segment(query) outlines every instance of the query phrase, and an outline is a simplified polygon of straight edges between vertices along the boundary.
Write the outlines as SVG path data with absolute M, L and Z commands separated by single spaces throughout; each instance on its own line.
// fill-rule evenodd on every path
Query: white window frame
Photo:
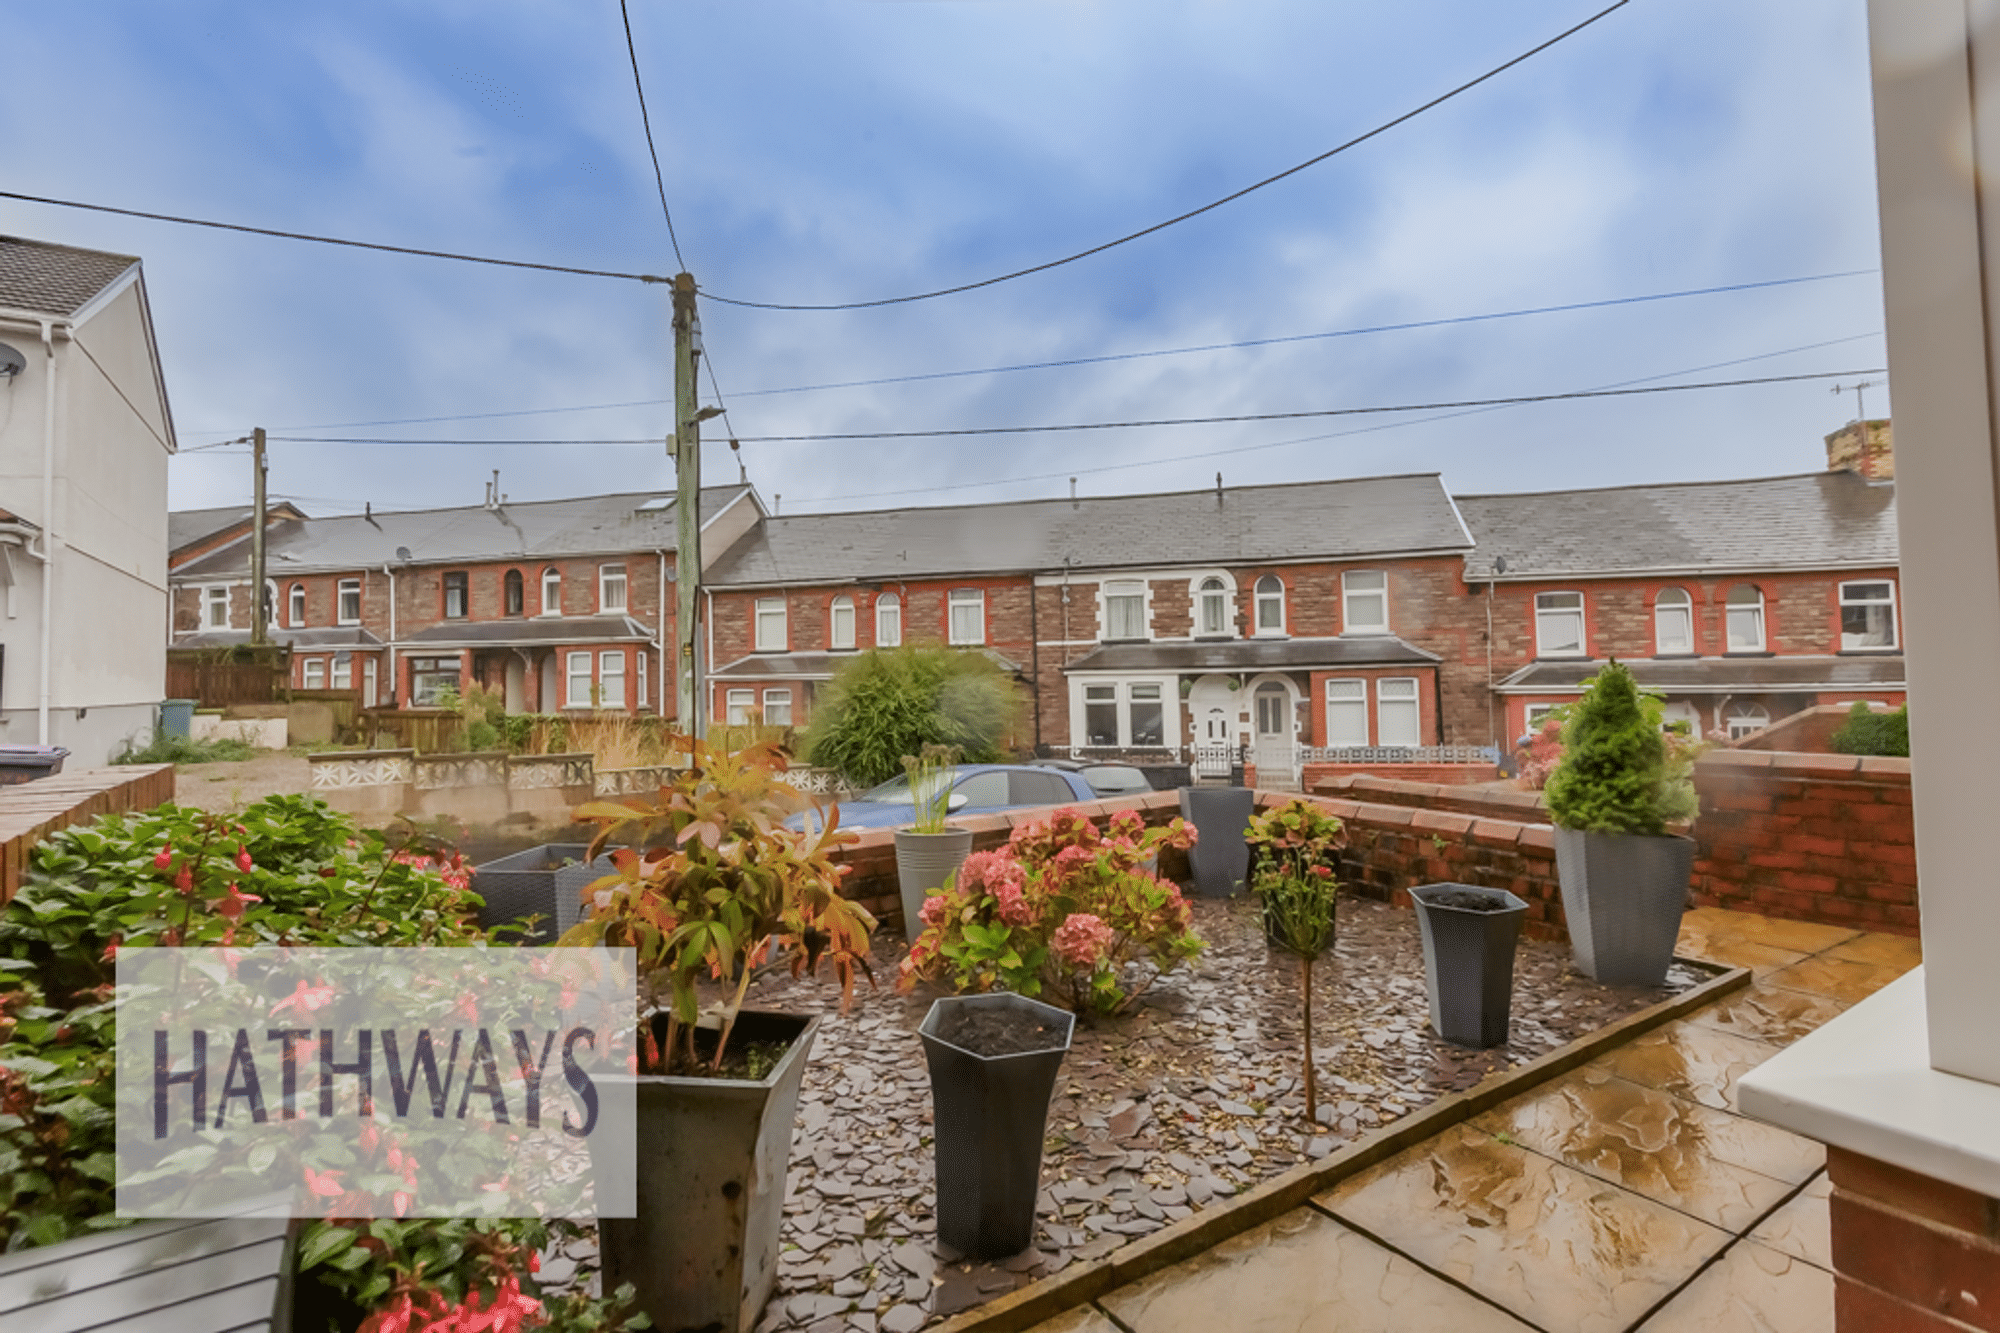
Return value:
M 555 566 L 547 566 L 542 572 L 540 579 L 541 616 L 560 616 L 562 612 L 562 577 L 560 569 Z
M 762 653 L 782 653 L 788 650 L 788 614 L 787 599 L 782 596 L 756 598 L 753 607 L 754 641 L 756 651 Z
M 587 650 L 572 650 L 565 653 L 564 670 L 564 707 L 570 709 L 586 709 L 592 707 L 592 689 L 594 682 L 592 671 L 592 653 Z
M 1841 650 L 1848 652 L 1889 652 L 1899 648 L 1895 583 L 1888 579 L 1846 580 L 1839 584 L 1838 597 L 1842 622 L 1841 635 Z M 1870 644 L 1852 641 L 1860 636 L 1851 636 L 1845 627 L 1846 611 L 1850 606 L 1863 608 L 1886 607 L 1888 620 L 1888 642 L 1883 644 Z M 1888 590 L 1887 598 L 1850 598 L 1849 589 L 1882 587 Z
M 301 628 L 306 626 L 306 603 L 307 597 L 305 585 L 301 582 L 293 582 L 288 591 L 287 608 L 289 625 L 293 628 Z
M 649 653 L 642 647 L 635 655 L 635 707 L 643 711 L 649 704 L 649 692 L 648 669 Z
M 875 603 L 875 643 L 877 647 L 896 647 L 902 644 L 902 615 L 901 598 L 894 592 L 885 592 L 878 596 Z
M 1762 653 L 1768 650 L 1768 626 L 1766 618 L 1766 597 L 1757 585 L 1744 583 L 1732 586 L 1725 594 L 1724 609 L 1725 650 L 1730 653 Z M 1739 614 L 1754 615 L 1755 643 L 1738 642 L 1736 619 Z M 1731 600 L 1737 592 L 1746 588 L 1758 595 L 1754 605 L 1747 602 L 1739 603 Z
M 845 593 L 835 596 L 829 604 L 828 613 L 828 637 L 829 649 L 833 651 L 844 651 L 856 649 L 857 644 L 856 611 L 854 599 Z
M 1323 701 L 1326 745 L 1331 748 L 1364 747 L 1371 743 L 1371 726 L 1368 681 L 1366 677 L 1330 677 L 1325 682 Z M 1335 723 L 1336 715 L 1344 716 L 1349 726 L 1348 735 L 1340 735 Z M 1353 737 L 1352 724 L 1358 718 L 1358 738 Z
M 600 614 L 613 614 L 624 613 L 628 607 L 629 588 L 627 579 L 626 566 L 623 562 L 604 563 L 598 567 L 599 599 Z
M 1769 710 L 1760 704 L 1740 702 L 1725 705 L 1722 723 L 1729 740 L 1737 740 L 1767 728 L 1770 724 Z
M 1151 640 L 1150 625 L 1151 597 L 1150 586 L 1146 580 L 1122 579 L 1105 581 L 1099 584 L 1099 604 L 1100 642 L 1138 642 Z M 1122 625 L 1119 629 L 1136 629 L 1135 633 L 1113 633 L 1113 601 L 1124 603 L 1137 602 L 1137 625 Z M 1122 613 L 1129 616 L 1129 606 Z
M 309 691 L 326 689 L 326 659 L 319 656 L 312 656 L 301 659 L 301 689 Z
M 362 588 L 360 579 L 342 579 L 336 585 L 336 623 L 340 625 L 359 625 L 362 619 Z M 350 593 L 352 597 L 352 614 L 347 613 Z
M 228 585 L 208 585 L 201 588 L 201 628 L 205 630 L 225 630 L 231 627 L 230 589 Z
M 1536 651 L 1539 658 L 1582 658 L 1588 656 L 1588 644 L 1585 594 L 1575 590 L 1552 590 L 1534 594 Z M 1567 649 L 1551 648 L 1548 643 L 1554 636 L 1547 631 L 1553 622 L 1568 620 L 1574 618 L 1576 647 Z M 1545 605 L 1545 599 L 1575 598 L 1575 605 Z
M 1386 635 L 1390 633 L 1388 574 L 1384 570 L 1356 570 L 1342 572 L 1342 633 L 1360 635 Z M 1357 601 L 1364 603 L 1379 599 L 1380 615 L 1378 621 L 1367 621 L 1355 616 L 1354 609 Z M 1374 588 L 1359 586 L 1361 580 L 1379 580 L 1379 586 Z
M 756 711 L 756 690 L 748 688 L 733 688 L 725 691 L 724 725 L 735 726 L 749 725 L 752 713 Z
M 973 646 L 986 644 L 986 596 L 984 588 L 960 588 L 950 590 L 947 597 L 947 615 L 948 643 L 955 646 Z
M 600 651 L 598 655 L 598 674 L 597 707 L 622 710 L 626 708 L 625 692 L 626 654 L 622 649 Z
M 1091 741 L 1088 726 L 1088 709 L 1093 703 L 1115 709 L 1115 738 L 1108 745 L 1117 748 L 1172 748 L 1179 745 L 1180 698 L 1174 677 L 1138 677 L 1129 679 L 1103 678 L 1077 680 L 1072 683 L 1072 743 L 1079 747 L 1105 747 L 1107 743 Z M 1157 705 L 1159 712 L 1159 741 L 1140 743 L 1134 737 L 1133 716 L 1135 706 Z M 1091 697 L 1093 691 L 1106 692 L 1096 699 Z
M 1687 589 L 1677 586 L 1660 588 L 1654 598 L 1654 652 L 1656 656 L 1686 656 L 1695 654 L 1693 599 Z M 1677 647 L 1669 645 L 1666 628 L 1676 616 L 1681 622 L 1683 643 Z M 1669 596 L 1679 596 L 1679 602 L 1668 601 Z
M 1234 637 L 1236 630 L 1234 619 L 1235 586 L 1232 578 L 1224 571 L 1210 571 L 1197 576 L 1190 581 L 1191 631 L 1195 638 L 1221 638 Z M 1205 628 L 1205 612 L 1211 598 L 1216 603 L 1218 611 L 1218 629 Z M 1205 585 L 1211 582 L 1217 583 L 1219 588 L 1205 590 Z
M 465 569 L 444 571 L 441 575 L 440 592 L 441 599 L 440 606 L 442 618 L 447 620 L 470 619 L 471 586 L 470 571 Z M 460 608 L 456 615 L 452 615 L 452 582 L 455 577 L 458 582 L 461 598 Z
M 1547 703 L 1529 703 L 1524 706 L 1524 732 L 1529 735 L 1535 734 L 1539 726 L 1541 719 L 1560 705 Z
M 1382 677 L 1375 681 L 1376 707 L 1375 711 L 1376 743 L 1380 747 L 1417 748 L 1423 744 L 1421 709 L 1421 683 L 1418 677 Z M 1406 705 L 1410 740 L 1392 739 L 1391 708 L 1400 717 Z
M 349 690 L 353 688 L 353 656 L 351 652 L 333 654 L 328 676 L 328 687 L 334 690 Z
M 1287 634 L 1287 588 L 1281 576 L 1271 573 L 1259 577 L 1253 586 L 1253 636 L 1281 637 Z M 1271 626 L 1266 617 L 1267 602 L 1274 602 L 1276 609 L 1276 624 Z
M 793 726 L 793 691 L 788 687 L 773 687 L 762 690 L 762 719 L 765 726 Z M 780 721 L 774 714 L 778 710 L 782 710 L 783 717 Z

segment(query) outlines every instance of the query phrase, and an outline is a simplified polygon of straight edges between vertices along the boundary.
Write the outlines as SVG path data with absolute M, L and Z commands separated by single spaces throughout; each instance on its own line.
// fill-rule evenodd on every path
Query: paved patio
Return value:
M 1337 1327 L 1348 1333 L 1539 1329 L 1547 1333 L 1788 1333 L 1827 1330 L 1834 1319 L 1823 1150 L 1818 1144 L 1734 1114 L 1734 1084 L 1740 1075 L 1921 961 L 1917 940 L 1703 908 L 1684 919 L 1681 952 L 1753 969 L 1755 984 L 1342 1182 L 1299 1208 L 1175 1267 L 1109 1292 L 1084 1308 L 1038 1326 L 1038 1333 L 1173 1333 Z

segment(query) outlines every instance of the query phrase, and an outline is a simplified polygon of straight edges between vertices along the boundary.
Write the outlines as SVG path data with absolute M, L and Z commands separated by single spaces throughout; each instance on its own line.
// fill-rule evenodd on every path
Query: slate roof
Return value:
M 708 673 L 708 679 L 796 679 L 819 680 L 830 679 L 841 665 L 859 656 L 853 651 L 749 654 Z M 979 647 L 965 650 L 981 652 L 1004 671 L 1018 674 L 1022 669 L 1019 664 L 987 647 Z
M 1107 644 L 1064 666 L 1066 672 L 1171 670 L 1182 672 L 1211 671 L 1231 672 L 1331 668 L 1382 665 L 1433 665 L 1442 659 L 1394 636 L 1359 636 L 1331 638 L 1200 640 Z
M 1842 471 L 1748 480 L 1458 497 L 1459 508 L 1478 546 L 1466 559 L 1467 581 L 1483 582 L 1492 577 L 1495 557 L 1506 559 L 1505 581 L 1660 571 L 1716 571 L 1895 566 L 1899 558 L 1894 488 Z
M 1091 569 L 1271 563 L 1304 558 L 1336 559 L 1394 552 L 1462 553 L 1471 543 L 1437 474 L 1224 489 L 1181 492 L 1012 502 L 769 518 L 706 574 L 712 585 L 768 585 L 1047 571 L 1071 568 Z
M 1902 654 L 1822 655 L 1654 660 L 1621 658 L 1641 687 L 1682 694 L 1805 691 L 1828 689 L 1903 689 L 1907 681 Z M 1602 668 L 1601 661 L 1535 662 L 1511 674 L 1494 688 L 1500 693 L 1568 692 Z
M 399 564 L 398 548 L 408 548 L 412 562 L 423 563 L 645 552 L 676 545 L 675 516 L 670 492 L 642 492 L 506 504 L 494 510 L 481 505 L 314 518 L 272 529 L 267 540 L 267 568 L 271 578 L 282 579 L 289 574 L 353 570 Z M 174 573 L 175 580 L 243 576 L 248 568 L 248 544 L 238 544 L 196 560 Z M 700 497 L 704 519 L 711 518 L 749 488 L 732 485 L 704 488 Z M 659 508 L 640 508 L 662 500 Z
M 605 615 L 584 617 L 531 617 L 484 621 L 454 620 L 433 625 L 402 638 L 401 646 L 416 648 L 529 646 L 559 644 L 638 641 L 650 642 L 653 636 L 647 628 L 627 615 Z
M 266 633 L 272 643 L 300 649 L 353 648 L 373 649 L 383 647 L 384 641 L 366 628 L 353 626 L 290 629 L 273 626 Z M 212 630 L 176 638 L 170 646 L 175 649 L 226 647 L 247 644 L 252 636 L 250 630 Z
M 70 317 L 139 261 L 136 257 L 90 250 L 9 236 L 0 236 L 0 306 L 63 318 Z

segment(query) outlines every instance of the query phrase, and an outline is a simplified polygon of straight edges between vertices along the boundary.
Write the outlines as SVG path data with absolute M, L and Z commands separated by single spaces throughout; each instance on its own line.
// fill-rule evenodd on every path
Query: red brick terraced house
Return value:
M 640 493 L 533 502 L 494 500 L 475 506 L 279 521 L 267 528 L 266 581 L 271 641 L 290 646 L 293 689 L 355 689 L 366 706 L 433 706 L 446 688 L 462 690 L 475 683 L 503 692 L 509 712 L 616 711 L 674 716 L 673 677 L 664 667 L 673 639 L 675 514 L 672 494 Z M 248 523 L 239 537 L 184 563 L 172 572 L 173 647 L 222 647 L 248 642 L 251 617 Z M 753 491 L 741 485 L 703 489 L 704 561 L 711 563 L 764 517 Z

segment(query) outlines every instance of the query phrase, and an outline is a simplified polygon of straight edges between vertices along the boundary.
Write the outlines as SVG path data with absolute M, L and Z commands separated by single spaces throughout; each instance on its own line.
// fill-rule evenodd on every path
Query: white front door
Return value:
M 1282 681 L 1268 680 L 1256 686 L 1254 694 L 1255 759 L 1259 786 L 1280 790 L 1296 789 L 1300 781 L 1296 735 L 1296 708 L 1291 687 Z
M 1198 776 L 1227 778 L 1233 767 L 1238 740 L 1237 714 L 1240 707 L 1241 694 L 1227 677 L 1212 675 L 1199 678 L 1190 689 L 1188 703 Z

